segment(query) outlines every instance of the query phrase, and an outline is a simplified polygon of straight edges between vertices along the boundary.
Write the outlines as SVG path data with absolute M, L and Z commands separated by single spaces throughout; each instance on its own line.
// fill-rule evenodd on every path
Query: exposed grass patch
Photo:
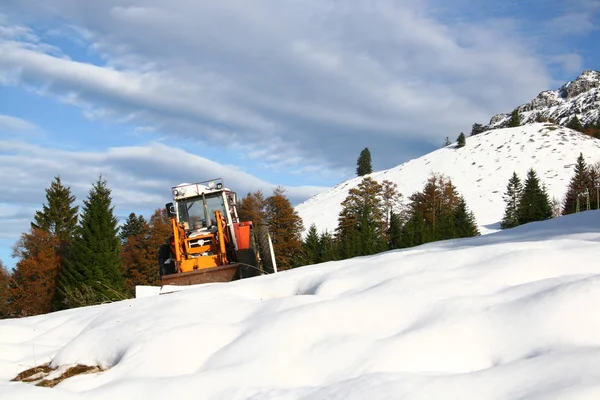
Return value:
M 90 366 L 78 364 L 69 368 L 57 377 L 50 379 L 45 379 L 49 374 L 57 369 L 50 367 L 50 362 L 42 365 L 28 369 L 18 374 L 12 381 L 17 381 L 31 383 L 35 383 L 36 386 L 45 387 L 53 387 L 65 380 L 71 377 L 85 374 L 96 373 L 104 370 L 97 366 Z

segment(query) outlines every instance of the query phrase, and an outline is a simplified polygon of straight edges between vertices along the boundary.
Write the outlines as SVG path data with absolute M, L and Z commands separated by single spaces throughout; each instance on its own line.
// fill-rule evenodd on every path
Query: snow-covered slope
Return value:
M 522 123 L 530 123 L 535 121 L 538 114 L 548 119 L 552 119 L 563 126 L 576 114 L 583 125 L 589 122 L 595 123 L 600 116 L 600 71 L 585 70 L 576 80 L 567 83 L 556 90 L 550 90 L 542 92 L 533 100 L 517 108 L 521 115 Z M 493 115 L 487 128 L 493 128 L 505 126 L 510 118 L 511 113 Z
M 466 146 L 458 149 L 451 145 L 387 170 L 375 172 L 369 176 L 380 182 L 386 179 L 396 183 L 400 192 L 407 198 L 416 191 L 421 191 L 431 173 L 440 173 L 451 179 L 473 212 L 483 234 L 497 230 L 505 209 L 503 197 L 509 179 L 514 170 L 524 181 L 528 169 L 533 167 L 542 183 L 546 185 L 551 199 L 563 200 L 577 158 L 581 152 L 589 165 L 600 161 L 600 141 L 567 128 L 551 124 L 535 123 L 514 128 L 505 128 L 486 132 L 466 138 Z M 303 221 L 305 230 L 314 223 L 319 231 L 333 232 L 337 226 L 338 215 L 341 210 L 340 204 L 346 197 L 350 188 L 357 186 L 363 178 L 357 177 L 340 184 L 311 198 L 295 207 Z
M 480 237 L 432 243 L 415 248 L 306 267 L 268 276 L 229 283 L 190 287 L 180 292 L 27 318 L 0 321 L 0 399 L 26 399 L 193 399 L 330 400 L 427 399 L 463 400 L 468 399 L 599 399 L 600 391 L 600 211 L 588 211 Z M 25 369 L 49 362 L 58 369 L 47 378 L 55 377 L 71 365 L 80 364 L 103 367 L 103 371 L 69 378 L 49 389 L 9 380 Z

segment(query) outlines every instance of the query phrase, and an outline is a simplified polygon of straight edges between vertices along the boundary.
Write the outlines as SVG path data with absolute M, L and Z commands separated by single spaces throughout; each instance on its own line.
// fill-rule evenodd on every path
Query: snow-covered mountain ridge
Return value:
M 575 114 L 583 124 L 596 122 L 600 116 L 600 71 L 586 70 L 578 78 L 565 84 L 556 90 L 549 90 L 541 92 L 538 96 L 529 102 L 516 108 L 521 115 L 522 123 L 530 123 L 535 121 L 538 114 L 547 119 L 551 119 L 562 125 L 566 124 Z M 492 117 L 486 129 L 492 129 L 506 126 L 510 117 L 511 113 L 501 113 Z
M 567 128 L 548 123 L 534 123 L 525 126 L 497 129 L 466 138 L 466 147 L 458 148 L 453 144 L 389 169 L 372 173 L 371 177 L 379 182 L 386 180 L 396 183 L 405 200 L 413 193 L 421 190 L 432 173 L 440 173 L 449 178 L 465 198 L 469 208 L 474 214 L 482 234 L 498 231 L 505 207 L 503 196 L 509 179 L 514 170 L 523 180 L 528 169 L 533 168 L 547 189 L 551 199 L 563 200 L 577 158 L 581 152 L 589 165 L 600 161 L 600 141 Z M 306 231 L 313 222 L 320 232 L 327 230 L 332 233 L 337 226 L 337 220 L 341 207 L 340 203 L 347 197 L 350 188 L 356 187 L 363 177 L 356 177 L 318 194 L 295 207 L 303 222 Z

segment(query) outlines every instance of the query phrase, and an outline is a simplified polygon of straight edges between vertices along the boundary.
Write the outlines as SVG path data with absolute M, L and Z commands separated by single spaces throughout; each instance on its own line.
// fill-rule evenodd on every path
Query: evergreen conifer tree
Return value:
M 474 123 L 472 126 L 472 130 L 470 134 L 470 136 L 474 136 L 478 134 L 482 133 L 486 130 L 485 129 L 482 124 Z
M 565 215 L 577 212 L 576 211 L 578 198 L 583 191 L 590 186 L 591 179 L 587 165 L 581 152 L 577 159 L 574 169 L 574 174 L 572 177 L 567 190 L 563 204 L 562 214 Z
M 447 135 L 443 143 L 443 147 L 447 147 L 447 146 L 451 145 L 451 142 L 448 136 Z
M 462 131 L 457 138 L 457 146 L 455 147 L 459 148 L 464 147 L 466 143 L 466 139 L 464 134 Z
M 501 225 L 501 229 L 507 229 L 515 227 L 519 225 L 519 216 L 518 212 L 519 208 L 519 204 L 522 194 L 523 187 L 519 178 L 514 171 L 513 174 L 509 180 L 506 191 L 504 194 L 504 200 L 506 203 L 505 213 Z
M 315 264 L 320 262 L 319 257 L 320 250 L 319 235 L 317 231 L 316 224 L 312 223 L 303 242 L 304 258 L 304 262 L 308 265 Z
M 63 186 L 60 176 L 56 176 L 51 183 L 50 187 L 46 189 L 46 198 L 47 204 L 44 204 L 42 210 L 35 213 L 32 227 L 38 228 L 44 230 L 57 237 L 62 244 L 66 246 L 71 240 L 77 224 L 78 215 L 78 206 L 72 206 L 75 200 L 75 196 L 71 195 L 70 187 Z
M 456 237 L 460 238 L 478 236 L 480 235 L 473 213 L 469 211 L 464 198 L 460 195 L 460 199 L 455 211 L 454 215 L 455 233 Z
M 333 261 L 338 259 L 337 251 L 337 247 L 335 239 L 331 233 L 326 231 L 321 233 L 319 237 L 319 243 L 318 262 L 324 262 Z
M 134 236 L 138 235 L 146 231 L 148 227 L 145 218 L 141 215 L 138 216 L 134 213 L 130 213 L 127 220 L 122 226 L 119 233 L 119 237 L 122 243 L 126 243 L 128 238 Z
M 402 247 L 402 220 L 401 216 L 397 213 L 392 211 L 390 218 L 390 221 L 387 234 L 388 240 L 388 247 L 391 251 L 391 249 L 396 249 Z
M 372 167 L 371 153 L 368 148 L 364 148 L 361 152 L 357 160 L 357 167 L 356 172 L 357 176 L 363 176 L 369 174 L 373 172 Z
M 584 132 L 584 128 L 579 119 L 577 116 L 578 115 L 574 115 L 569 121 L 566 125 L 566 127 L 583 133 Z
M 508 127 L 517 127 L 521 125 L 521 116 L 517 108 L 511 113 L 511 117 L 509 121 L 508 122 Z
M 519 204 L 518 215 L 519 213 L 519 224 L 522 225 L 530 222 L 546 220 L 552 218 L 552 209 L 547 192 L 541 187 L 537 175 L 533 169 L 530 169 L 527 174 Z
M 75 305 L 89 305 L 123 298 L 124 280 L 121 270 L 120 245 L 118 234 L 117 219 L 113 213 L 111 191 L 106 184 L 106 180 L 100 177 L 90 191 L 88 197 L 84 202 L 81 218 L 72 246 L 71 254 L 66 264 L 59 274 L 58 285 L 59 294 L 64 306 L 68 308 Z M 74 298 L 85 297 L 81 302 L 73 303 Z

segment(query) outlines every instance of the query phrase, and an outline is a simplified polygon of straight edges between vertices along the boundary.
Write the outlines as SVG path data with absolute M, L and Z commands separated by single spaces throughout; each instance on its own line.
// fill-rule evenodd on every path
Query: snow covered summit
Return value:
M 451 179 L 459 192 L 464 196 L 468 206 L 474 214 L 482 234 L 497 231 L 506 206 L 502 197 L 513 170 L 524 180 L 528 169 L 533 168 L 547 189 L 551 199 L 563 200 L 577 158 L 581 152 L 589 165 L 600 161 L 600 141 L 567 128 L 547 123 L 536 123 L 523 126 L 493 130 L 467 138 L 465 147 L 460 148 L 450 145 L 416 159 L 411 160 L 391 169 L 371 173 L 371 177 L 378 181 L 388 180 L 397 184 L 399 190 L 406 199 L 414 192 L 421 191 L 431 173 L 440 173 Z M 341 210 L 340 204 L 348 194 L 349 189 L 358 186 L 363 177 L 356 177 L 318 194 L 295 207 L 307 230 L 313 222 L 320 232 L 326 230 L 332 233 L 337 226 L 338 215 Z

